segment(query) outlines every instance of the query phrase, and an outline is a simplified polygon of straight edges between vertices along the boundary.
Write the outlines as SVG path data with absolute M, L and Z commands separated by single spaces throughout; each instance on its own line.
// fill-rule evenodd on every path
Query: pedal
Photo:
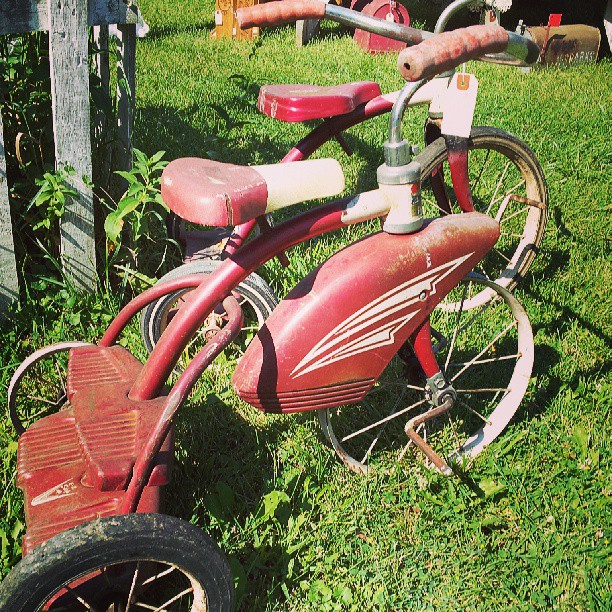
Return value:
M 408 421 L 405 427 L 405 431 L 412 442 L 416 445 L 441 473 L 448 476 L 452 474 L 452 470 L 449 466 L 416 431 L 419 426 L 447 412 L 452 408 L 454 401 L 452 397 L 448 397 L 441 405 L 433 408 L 426 412 L 416 416 Z

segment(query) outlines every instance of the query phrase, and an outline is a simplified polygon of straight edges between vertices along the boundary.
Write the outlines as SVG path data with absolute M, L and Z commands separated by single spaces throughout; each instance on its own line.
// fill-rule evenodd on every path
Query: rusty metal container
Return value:
M 569 65 L 596 62 L 601 38 L 600 32 L 597 28 L 585 25 L 564 25 L 555 27 L 542 26 L 534 27 L 527 27 L 527 32 L 542 50 L 539 65 L 543 66 L 552 65 Z

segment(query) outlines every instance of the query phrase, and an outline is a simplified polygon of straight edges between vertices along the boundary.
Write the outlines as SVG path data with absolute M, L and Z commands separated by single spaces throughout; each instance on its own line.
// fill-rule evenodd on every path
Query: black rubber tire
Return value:
M 259 327 L 271 313 L 278 304 L 278 300 L 269 285 L 256 273 L 252 273 L 241 283 L 236 288 L 236 293 L 243 298 L 253 310 Z M 168 307 L 186 291 L 178 291 L 163 297 L 144 308 L 142 312 L 140 324 L 141 334 L 146 349 L 151 352 L 165 329 L 166 324 L 164 315 Z M 158 283 L 194 274 L 208 275 L 218 268 L 222 262 L 218 260 L 206 259 L 201 259 L 183 265 L 169 272 L 160 279 Z
M 515 287 L 530 266 L 539 249 L 545 229 L 547 214 L 547 188 L 543 171 L 535 155 L 525 143 L 515 136 L 501 129 L 489 127 L 473 127 L 469 142 L 470 158 L 469 162 L 470 180 L 474 197 L 474 203 L 477 211 L 494 215 L 492 210 L 487 212 L 478 200 L 478 189 L 474 189 L 473 178 L 477 172 L 472 152 L 479 149 L 488 152 L 496 152 L 513 164 L 515 171 L 525 182 L 526 197 L 544 204 L 544 208 L 528 207 L 528 215 L 522 230 L 523 238 L 514 251 L 505 253 L 511 261 L 500 274 L 488 274 L 487 278 L 509 290 Z M 432 171 L 447 160 L 447 152 L 444 138 L 438 138 L 421 152 L 417 158 L 422 166 L 422 197 L 425 209 L 425 216 L 439 215 L 439 210 L 432 211 L 426 208 L 428 179 Z M 494 249 L 483 261 L 484 266 L 494 255 Z M 479 183 L 481 178 L 487 179 L 487 172 L 477 174 Z M 461 211 L 452 201 L 452 213 Z M 446 184 L 450 183 L 449 175 L 446 171 Z M 486 275 L 485 270 L 476 269 Z M 498 265 L 490 267 L 496 270 Z M 483 209 L 479 211 L 479 203 Z
M 234 608 L 234 586 L 231 570 L 222 552 L 211 538 L 198 528 L 178 518 L 157 514 L 129 514 L 100 519 L 79 526 L 56 535 L 29 554 L 14 568 L 0 585 L 0 612 L 34 612 L 42 609 L 64 586 L 97 569 L 124 562 L 155 561 L 175 566 L 191 581 L 195 581 L 205 590 L 207 606 L 195 609 L 224 612 Z M 95 591 L 95 598 L 101 597 L 100 589 Z M 109 592 L 113 592 L 109 582 Z

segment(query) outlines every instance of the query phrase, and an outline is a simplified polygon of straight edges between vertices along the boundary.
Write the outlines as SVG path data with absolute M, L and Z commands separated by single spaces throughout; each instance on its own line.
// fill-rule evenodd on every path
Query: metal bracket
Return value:
M 426 380 L 426 390 L 430 396 L 433 406 L 438 407 L 449 398 L 454 402 L 457 396 L 456 392 L 450 383 L 448 383 L 443 373 L 439 372 Z

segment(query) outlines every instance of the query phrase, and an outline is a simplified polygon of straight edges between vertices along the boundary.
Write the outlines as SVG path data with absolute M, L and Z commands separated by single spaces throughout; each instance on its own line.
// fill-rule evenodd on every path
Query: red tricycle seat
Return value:
M 130 400 L 127 395 L 142 365 L 122 347 L 103 348 L 92 345 L 71 349 L 67 383 L 69 407 L 36 422 L 20 437 L 18 449 L 17 485 L 24 491 L 27 533 L 23 541 L 23 555 L 56 534 L 87 521 L 116 513 L 130 478 L 138 452 L 148 438 L 166 399 L 161 397 L 154 400 L 137 402 Z M 168 482 L 172 455 L 172 432 L 165 440 L 139 504 L 139 511 L 156 512 L 160 507 L 159 487 Z
M 171 210 L 184 220 L 203 225 L 218 226 L 239 225 L 266 213 L 312 199 L 338 195 L 344 188 L 344 174 L 339 163 L 332 159 L 308 160 L 269 165 L 244 166 L 197 158 L 180 158 L 171 162 L 164 170 L 162 177 L 161 193 L 164 201 Z
M 381 95 L 380 86 L 376 82 L 363 81 L 328 87 L 309 85 L 272 85 L 260 87 L 258 107 L 261 112 L 273 118 L 288 122 L 298 122 L 317 119 L 323 119 L 347 113 L 353 111 L 356 107 Z

